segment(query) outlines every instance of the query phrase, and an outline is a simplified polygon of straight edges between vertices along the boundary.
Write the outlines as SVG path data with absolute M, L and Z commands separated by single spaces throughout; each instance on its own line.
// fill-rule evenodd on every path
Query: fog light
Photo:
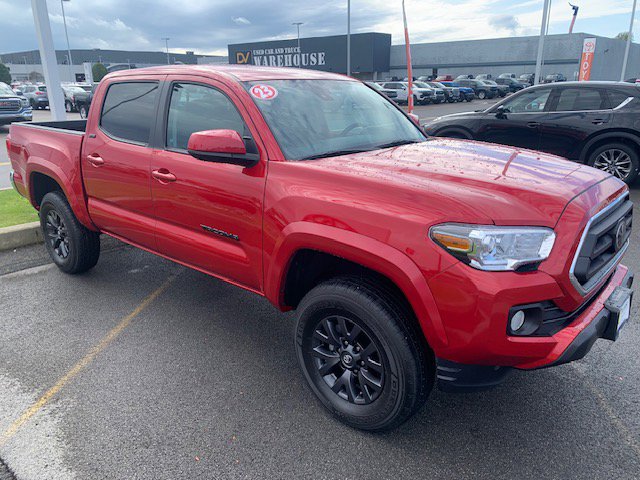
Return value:
M 520 310 L 519 309 L 512 317 L 510 321 L 510 327 L 512 332 L 517 332 L 523 325 L 525 321 L 525 315 L 524 311 Z

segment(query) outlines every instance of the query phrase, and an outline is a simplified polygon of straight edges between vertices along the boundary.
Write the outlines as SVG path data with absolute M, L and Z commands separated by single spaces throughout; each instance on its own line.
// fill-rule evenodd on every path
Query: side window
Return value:
M 242 118 L 233 103 L 222 93 L 215 88 L 199 85 L 184 83 L 174 83 L 172 90 L 168 114 L 166 146 L 175 149 L 186 150 L 189 138 L 192 133 L 200 131 L 218 129 L 228 129 L 237 131 L 241 136 L 245 136 L 245 126 Z
M 560 92 L 557 104 L 555 111 L 580 111 L 599 110 L 608 108 L 608 102 L 603 91 L 593 88 L 562 88 Z
M 506 112 L 511 113 L 531 113 L 544 111 L 545 105 L 546 105 L 552 88 L 542 88 L 526 91 L 519 95 L 504 103 L 503 104 Z
M 149 142 L 150 132 L 156 116 L 156 107 L 158 95 L 158 82 L 127 82 L 112 84 L 108 89 L 101 112 L 100 125 L 103 131 L 116 138 L 137 143 L 145 144 Z

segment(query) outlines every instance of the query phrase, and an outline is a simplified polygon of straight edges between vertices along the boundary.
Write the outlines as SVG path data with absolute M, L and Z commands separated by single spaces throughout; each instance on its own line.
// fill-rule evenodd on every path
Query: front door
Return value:
M 548 101 L 552 88 L 539 88 L 517 94 L 501 104 L 504 108 L 501 115 L 496 107 L 487 112 L 478 130 L 477 139 L 479 140 L 530 149 L 537 149 L 540 141 L 540 126 L 548 105 Z
M 203 83 L 181 81 L 180 77 L 170 75 L 167 79 L 168 85 L 162 123 L 161 148 L 155 151 L 152 161 L 152 189 L 157 225 L 159 251 L 166 256 L 255 291 L 262 291 L 262 211 L 266 174 L 266 159 L 264 153 L 258 164 L 251 168 L 199 160 L 188 154 L 187 145 L 191 133 L 204 130 L 229 129 L 237 131 L 245 140 L 248 152 L 256 152 L 260 140 L 248 125 L 246 111 L 233 93 L 220 83 L 203 78 Z
M 94 114 L 87 125 L 82 156 L 82 171 L 88 198 L 88 210 L 93 221 L 101 230 L 143 247 L 155 250 L 155 224 L 151 193 L 150 166 L 152 151 L 149 144 L 157 113 L 161 78 L 151 82 L 146 75 L 145 80 L 132 78 L 109 83 L 102 105 L 94 105 L 92 109 L 99 110 L 100 116 Z

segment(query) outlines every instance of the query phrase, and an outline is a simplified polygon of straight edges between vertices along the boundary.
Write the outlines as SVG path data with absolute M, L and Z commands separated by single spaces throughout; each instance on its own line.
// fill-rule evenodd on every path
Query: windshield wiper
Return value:
M 422 143 L 421 141 L 413 140 L 399 140 L 401 141 L 396 141 L 387 143 L 385 144 L 377 145 L 373 148 L 377 149 L 379 149 L 390 148 L 405 145 L 417 143 Z
M 353 149 L 346 149 L 327 152 L 322 153 L 309 156 L 301 158 L 300 160 L 310 160 L 322 158 L 338 156 L 352 154 L 356 153 L 360 153 L 371 150 L 371 148 L 355 148 Z

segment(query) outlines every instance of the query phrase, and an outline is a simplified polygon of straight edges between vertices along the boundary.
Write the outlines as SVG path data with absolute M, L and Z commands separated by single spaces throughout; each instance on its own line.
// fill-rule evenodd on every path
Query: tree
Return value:
M 617 34 L 615 38 L 617 39 L 621 39 L 622 40 L 627 41 L 629 36 L 629 32 L 628 32 L 624 31 L 626 32 L 621 32 L 618 34 Z M 631 35 L 631 41 L 635 40 L 634 39 L 633 32 Z
M 8 67 L 2 63 L 0 63 L 0 82 L 8 84 L 12 83 L 11 82 L 11 76 L 10 71 Z
M 106 67 L 101 63 L 96 63 L 92 66 L 92 70 L 93 80 L 95 82 L 100 82 L 104 76 L 108 73 Z

